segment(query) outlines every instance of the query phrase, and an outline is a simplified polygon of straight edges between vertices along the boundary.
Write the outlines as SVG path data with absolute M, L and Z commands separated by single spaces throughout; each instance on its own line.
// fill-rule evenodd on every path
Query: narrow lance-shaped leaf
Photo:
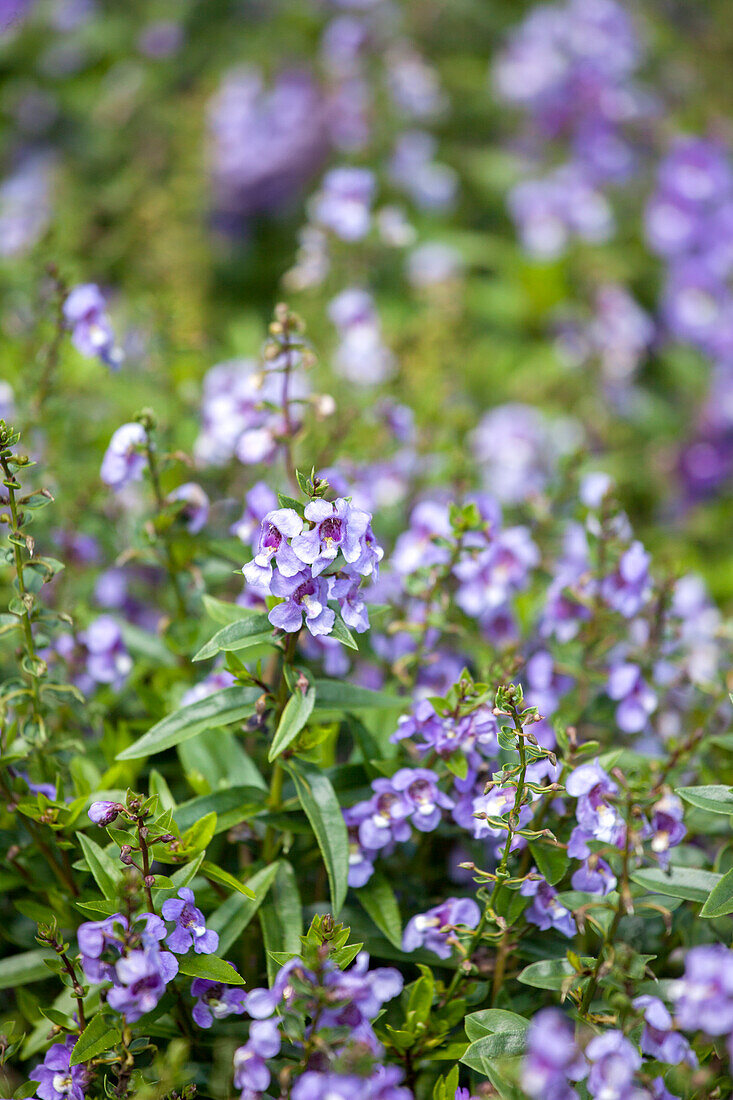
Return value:
M 225 955 L 247 926 L 265 899 L 279 868 L 279 863 L 275 863 L 259 870 L 247 880 L 246 888 L 251 896 L 236 893 L 230 896 L 211 916 L 207 921 L 207 926 L 219 934 L 219 952 Z
M 700 913 L 700 917 L 712 919 L 733 913 L 733 869 L 731 869 L 719 880 L 710 893 Z
M 193 657 L 194 662 L 202 661 L 210 658 L 221 652 L 236 652 L 256 644 L 275 643 L 272 626 L 266 614 L 258 614 L 229 623 L 216 632 L 202 648 Z
M 82 833 L 77 834 L 87 865 L 104 897 L 108 900 L 114 900 L 117 895 L 121 876 L 116 863 L 96 842 Z
M 298 797 L 314 832 L 323 856 L 329 881 L 333 914 L 337 916 L 344 902 L 347 890 L 348 868 L 348 833 L 337 797 L 329 780 L 316 766 L 302 761 L 291 760 L 286 765 L 294 781 Z
M 157 723 L 134 744 L 118 754 L 117 760 L 129 760 L 156 754 L 196 735 L 206 729 L 229 725 L 251 715 L 254 711 L 254 705 L 261 694 L 260 688 L 236 686 L 222 690 L 179 709 Z
M 268 753 L 268 760 L 272 762 L 292 743 L 305 726 L 314 708 L 316 696 L 316 690 L 313 686 L 304 693 L 297 689 L 289 699 L 284 708 L 275 734 Z
M 377 927 L 396 948 L 400 949 L 402 945 L 402 931 L 400 914 L 398 904 L 393 890 L 385 876 L 376 870 L 365 885 L 358 890 L 357 895 L 359 901 Z
M 87 1061 L 113 1048 L 121 1038 L 121 1032 L 119 1028 L 114 1026 L 100 1013 L 91 1020 L 78 1039 L 70 1056 L 70 1066 L 75 1066 Z

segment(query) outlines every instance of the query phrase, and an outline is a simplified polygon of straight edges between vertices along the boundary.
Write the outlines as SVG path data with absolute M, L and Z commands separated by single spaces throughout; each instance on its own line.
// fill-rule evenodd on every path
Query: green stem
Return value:
M 151 483 L 153 490 L 156 507 L 158 514 L 164 511 L 166 503 L 162 490 L 156 452 L 149 428 L 145 427 L 146 437 L 145 448 Z M 163 540 L 166 567 L 174 593 L 178 612 L 181 618 L 186 618 L 187 610 L 180 575 L 176 565 L 169 539 L 165 534 Z
M 296 650 L 299 631 L 288 635 L 284 647 L 282 659 L 280 663 L 275 705 L 273 713 L 274 721 L 272 725 L 276 728 L 288 699 L 288 686 L 285 674 L 285 669 L 291 665 Z M 282 763 L 278 758 L 274 764 L 267 803 L 270 811 L 276 811 L 281 807 L 285 773 Z M 277 833 L 274 825 L 269 824 L 266 830 L 263 845 L 263 858 L 268 864 L 274 859 L 277 849 Z

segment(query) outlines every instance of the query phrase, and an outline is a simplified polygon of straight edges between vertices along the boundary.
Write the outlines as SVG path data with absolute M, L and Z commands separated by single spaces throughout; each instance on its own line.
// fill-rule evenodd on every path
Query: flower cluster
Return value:
M 384 553 L 371 531 L 371 515 L 355 507 L 346 499 L 338 498 L 333 502 L 313 498 L 305 507 L 303 517 L 290 507 L 271 510 L 262 518 L 256 555 L 242 569 L 246 581 L 257 591 L 280 597 L 281 601 L 269 613 L 270 622 L 276 627 L 287 632 L 295 633 L 305 624 L 313 636 L 328 635 L 333 631 L 336 615 L 328 600 L 337 601 L 344 622 L 361 634 L 369 627 L 368 615 L 360 589 L 363 578 L 374 577 Z
M 71 332 L 71 338 L 74 345 L 81 354 L 88 358 L 98 357 L 109 367 L 116 369 L 121 365 L 123 357 L 122 351 L 115 344 L 115 338 L 106 311 L 106 302 L 99 288 L 94 284 L 85 284 L 76 287 L 69 293 L 64 303 L 63 310 L 66 323 Z

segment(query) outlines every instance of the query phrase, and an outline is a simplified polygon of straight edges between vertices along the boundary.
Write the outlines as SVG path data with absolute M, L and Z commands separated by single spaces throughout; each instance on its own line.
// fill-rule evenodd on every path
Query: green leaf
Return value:
M 106 852 L 94 841 L 82 833 L 77 834 L 87 865 L 104 897 L 108 900 L 114 900 L 118 895 L 121 876 L 118 866 Z
M 472 1042 L 460 1060 L 464 1064 L 470 1068 L 488 1077 L 492 1062 L 497 1058 L 515 1056 L 524 1053 L 526 1042 L 526 1031 L 504 1031 L 484 1036 L 476 1041 Z
M 576 973 L 574 969 L 566 959 L 542 960 L 531 964 L 522 970 L 518 976 L 518 980 L 522 983 L 536 988 L 559 991 L 568 977 Z M 585 957 L 580 960 L 583 966 L 592 966 L 596 960 L 589 957 Z
M 317 701 L 316 712 L 325 712 L 343 714 L 344 712 L 377 709 L 403 708 L 407 706 L 408 700 L 382 692 L 372 690 L 356 685 L 333 680 L 316 680 Z
M 402 930 L 400 913 L 396 897 L 387 879 L 381 872 L 375 871 L 367 883 L 357 891 L 357 898 L 376 926 L 395 947 L 402 949 Z
M 297 795 L 314 832 L 324 859 L 329 881 L 333 916 L 338 916 L 346 896 L 347 888 L 349 850 L 347 829 L 337 797 L 329 780 L 317 766 L 302 761 L 289 760 L 286 766 L 294 781 Z
M 283 860 L 279 863 L 277 873 L 266 898 L 259 911 L 259 918 L 262 929 L 267 962 L 268 980 L 272 982 L 279 968 L 270 957 L 270 952 L 284 951 L 291 955 L 298 954 L 301 949 L 300 937 L 302 930 L 302 908 L 295 874 L 291 865 Z
M 205 877 L 244 895 L 246 897 L 253 898 L 255 897 L 250 888 L 239 881 L 235 876 L 219 867 L 215 864 L 209 861 L 204 861 L 201 865 L 201 870 Z
M 210 618 L 221 625 L 225 625 L 249 618 L 258 613 L 240 605 L 220 600 L 205 593 L 203 597 L 203 603 L 206 611 Z
M 263 902 L 278 871 L 279 863 L 274 863 L 256 872 L 245 884 L 252 897 L 235 893 L 224 902 L 207 921 L 207 927 L 219 933 L 219 950 L 224 955 L 245 929 Z
M 518 1014 L 507 1010 L 499 1009 L 485 1009 L 469 1014 L 466 1018 L 464 1023 L 466 1034 L 471 1041 L 475 1041 L 487 1034 L 492 1034 L 500 1032 L 525 1032 L 530 1022 Z
M 179 973 L 190 977 L 206 979 L 230 985 L 245 985 L 244 981 L 231 964 L 212 954 L 190 954 L 185 956 L 178 956 L 179 968 Z
M 550 885 L 555 885 L 563 878 L 569 865 L 569 858 L 565 849 L 537 841 L 529 841 L 529 847 L 538 869 Z
M 313 686 L 304 693 L 297 689 L 288 700 L 283 710 L 282 715 L 268 753 L 268 761 L 272 762 L 288 747 L 306 725 L 314 707 L 316 696 L 316 690 Z
M 226 625 L 216 632 L 202 648 L 192 658 L 194 662 L 202 661 L 210 658 L 221 652 L 237 652 L 255 645 L 268 644 L 275 644 L 273 629 L 266 614 L 260 612 L 245 619 L 239 619 Z
M 137 759 L 158 753 L 193 737 L 207 729 L 230 725 L 254 713 L 254 704 L 262 693 L 259 688 L 236 686 L 222 690 L 179 709 L 157 723 L 135 743 L 117 755 L 117 760 Z
M 111 1025 L 102 1015 L 98 1013 L 89 1023 L 76 1042 L 70 1056 L 70 1066 L 75 1066 L 87 1061 L 113 1048 L 121 1040 L 121 1033 L 120 1029 Z
M 48 952 L 41 950 L 32 950 L 24 953 L 4 958 L 0 962 L 0 989 L 7 989 L 49 978 L 49 971 L 45 961 L 49 957 Z
M 358 651 L 358 645 L 353 635 L 341 617 L 340 613 L 336 612 L 336 615 L 330 636 L 336 639 L 349 648 Z
M 700 912 L 700 917 L 712 919 L 733 913 L 733 868 L 723 875 L 712 890 Z
M 701 785 L 703 786 L 677 788 L 676 793 L 688 803 L 700 809 L 715 813 L 727 815 L 733 814 L 733 793 L 729 787 L 721 785 Z
M 689 868 L 674 865 L 667 872 L 659 868 L 642 868 L 630 874 L 632 881 L 654 892 L 704 904 L 723 876 L 695 868 Z
M 244 750 L 232 731 L 223 729 L 206 730 L 178 746 L 177 752 L 186 773 L 200 772 L 212 791 L 224 788 L 250 786 L 267 791 L 267 785 L 253 761 Z
M 238 787 L 222 790 L 187 801 L 176 808 L 173 817 L 181 832 L 193 827 L 204 816 L 213 813 L 219 817 L 239 810 L 242 816 L 238 820 L 243 820 L 261 811 L 264 806 L 264 792 L 256 787 Z M 227 823 L 226 828 L 232 827 Z

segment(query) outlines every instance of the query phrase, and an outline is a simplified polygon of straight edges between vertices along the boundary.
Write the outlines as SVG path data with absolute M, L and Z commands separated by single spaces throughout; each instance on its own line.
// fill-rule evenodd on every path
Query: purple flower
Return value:
M 616 878 L 607 862 L 594 853 L 574 872 L 571 881 L 572 888 L 578 891 L 603 896 L 615 889 L 617 882 Z
M 674 1029 L 673 1020 L 667 1008 L 659 998 L 649 995 L 642 995 L 633 1000 L 633 1007 L 643 1014 L 645 1025 L 641 1040 L 641 1051 L 652 1059 L 675 1066 L 685 1061 L 695 1069 L 698 1060 L 691 1049 L 688 1041 Z
M 114 984 L 107 994 L 107 1001 L 110 1007 L 123 1014 L 129 1023 L 133 1023 L 155 1008 L 165 991 L 167 983 L 173 979 L 178 971 L 178 963 L 175 956 L 166 951 L 159 951 L 155 947 L 144 950 L 134 950 L 118 959 L 114 967 Z
M 487 489 L 502 502 L 513 503 L 525 500 L 543 489 L 555 467 L 558 454 L 577 443 L 577 430 L 568 421 L 564 422 L 562 434 L 548 422 L 539 410 L 531 406 L 518 403 L 511 403 L 494 408 L 484 415 L 472 435 L 472 447 L 477 461 L 481 464 Z
M 228 986 L 206 979 L 196 978 L 191 985 L 191 995 L 197 999 L 192 1011 L 192 1016 L 195 1023 L 202 1028 L 210 1028 L 215 1020 L 220 1020 L 232 1014 L 241 1015 L 245 1010 L 246 994 L 242 988 Z
M 641 609 L 648 598 L 650 590 L 649 567 L 650 558 L 639 541 L 635 541 L 621 557 L 616 571 L 604 579 L 601 585 L 601 594 L 609 606 L 627 618 L 633 618 Z
M 252 545 L 253 553 L 257 552 L 261 530 L 261 524 L 266 514 L 277 509 L 277 499 L 275 494 L 265 482 L 259 481 L 246 494 L 244 511 L 241 517 L 230 529 L 231 533 L 240 538 L 243 543 Z
M 399 534 L 391 560 L 394 570 L 401 575 L 409 575 L 420 569 L 447 562 L 449 558 L 449 550 L 437 542 L 438 539 L 449 539 L 451 535 L 451 527 L 448 508 L 445 504 L 434 501 L 422 501 L 411 512 L 409 529 Z
M 32 1080 L 40 1082 L 36 1091 L 40 1100 L 85 1100 L 86 1088 L 91 1076 L 86 1065 L 82 1064 L 70 1068 L 70 1058 L 77 1039 L 68 1036 L 64 1043 L 53 1044 L 47 1052 L 43 1062 L 36 1066 L 29 1075 Z
M 403 988 L 404 981 L 399 971 L 393 968 L 377 968 L 369 971 L 369 954 L 361 950 L 350 970 L 342 971 L 331 963 L 322 981 L 328 995 L 327 1007 L 321 1015 L 321 1022 L 324 1027 L 348 1027 L 351 1041 L 364 1044 L 376 1055 L 381 1050 L 370 1024 L 379 1013 L 384 1003 L 400 994 Z
M 471 929 L 476 929 L 481 916 L 479 907 L 473 899 L 460 899 L 452 897 L 447 899 L 441 904 L 411 918 L 404 931 L 402 945 L 404 951 L 413 951 L 420 947 L 424 947 L 442 958 L 449 958 L 453 950 L 454 942 L 454 927 L 458 925 Z
M 87 651 L 86 671 L 95 683 L 110 684 L 116 691 L 122 687 L 132 668 L 132 660 L 125 645 L 119 625 L 111 616 L 103 615 L 95 619 L 79 636 Z
M 571 912 L 557 900 L 557 891 L 543 879 L 526 879 L 520 888 L 520 893 L 524 896 L 533 898 L 532 904 L 526 909 L 524 915 L 529 922 L 538 926 L 540 930 L 545 931 L 552 927 L 570 939 L 576 932 L 576 926 Z
M 399 1086 L 403 1074 L 398 1066 L 377 1065 L 369 1078 L 359 1076 L 309 1070 L 299 1076 L 292 1089 L 292 1100 L 351 1100 L 357 1095 L 364 1100 L 412 1100 L 413 1094 L 410 1089 Z
M 301 973 L 305 980 L 315 980 L 313 975 L 306 971 L 301 960 L 297 957 L 290 960 L 282 966 L 277 975 L 271 989 L 259 988 L 252 989 L 246 996 L 246 1011 L 248 1015 L 256 1019 L 265 1019 L 271 1017 L 283 1000 L 287 1005 L 294 995 L 290 975 L 296 969 Z
M 721 944 L 696 946 L 686 954 L 684 977 L 673 984 L 671 995 L 675 1005 L 676 1020 L 679 1027 L 692 1032 L 702 1031 L 712 1036 L 729 1035 L 733 1030 L 733 952 Z
M 600 841 L 617 845 L 622 841 L 625 834 L 625 828 L 623 820 L 614 806 L 608 801 L 608 797 L 616 794 L 618 789 L 615 783 L 600 766 L 597 762 L 580 765 L 569 776 L 566 782 L 566 790 L 570 796 L 578 799 L 576 815 L 583 838 L 592 838 Z M 572 858 L 584 858 L 589 854 L 587 850 L 576 854 L 569 847 L 568 851 Z
M 669 849 L 681 843 L 686 834 L 686 828 L 683 822 L 684 811 L 681 800 L 675 795 L 671 793 L 667 793 L 654 804 L 651 823 L 652 837 L 650 846 L 661 866 L 666 867 L 669 862 Z
M 217 951 L 219 940 L 218 932 L 207 930 L 203 914 L 195 905 L 194 891 L 187 887 L 183 887 L 178 890 L 178 898 L 170 898 L 164 902 L 161 912 L 164 920 L 175 922 L 175 927 L 166 940 L 167 946 L 177 954 L 186 954 L 192 947 L 195 953 L 213 954 Z
M 522 1089 L 534 1100 L 577 1100 L 577 1093 L 569 1082 L 581 1080 L 587 1072 L 584 1060 L 576 1045 L 570 1022 L 557 1009 L 547 1008 L 539 1011 L 533 1018 L 527 1031 L 527 1052 L 522 1064 L 521 1077 Z
M 360 577 L 347 570 L 345 570 L 331 580 L 329 596 L 338 600 L 341 613 L 344 622 L 358 633 L 365 633 L 369 628 L 369 617 L 363 595 L 360 589 Z
M 234 1054 L 234 1086 L 243 1090 L 242 1095 L 247 1098 L 254 1093 L 259 1094 L 265 1091 L 270 1083 L 271 1075 L 265 1062 L 278 1055 L 281 1044 L 281 1038 L 278 1021 L 274 1019 L 257 1020 L 250 1024 L 249 1036 L 246 1044 L 236 1050 Z
M 282 508 L 268 512 L 261 521 L 259 542 L 254 559 L 243 567 L 242 571 L 248 583 L 257 587 L 267 588 L 271 584 L 273 573 L 272 560 L 274 559 L 281 574 L 285 577 L 293 577 L 301 571 L 303 563 L 296 555 L 287 540 L 300 534 L 304 523 L 292 508 Z
M 108 825 L 115 821 L 118 815 L 124 808 L 122 804 L 117 802 L 103 800 L 94 802 L 89 806 L 88 815 L 91 821 L 95 824 L 103 827 Z
M 141 480 L 148 459 L 142 450 L 146 442 L 146 432 L 141 424 L 131 422 L 123 425 L 114 432 L 103 459 L 100 474 L 102 480 L 117 492 L 131 482 Z
M 171 492 L 168 497 L 168 502 L 183 502 L 180 513 L 190 534 L 197 534 L 205 525 L 208 519 L 209 511 L 209 498 L 201 486 L 194 482 L 186 482 Z
M 72 289 L 64 303 L 63 310 L 66 323 L 71 330 L 73 344 L 82 355 L 89 358 L 98 357 L 109 366 L 116 370 L 122 362 L 122 352 L 114 346 L 114 335 L 105 311 L 106 303 L 98 287 L 94 284 L 83 284 Z
M 646 726 L 648 718 L 657 708 L 657 695 L 645 681 L 638 665 L 630 662 L 622 662 L 611 667 L 608 678 L 607 692 L 610 697 L 619 702 L 616 712 L 616 719 L 621 730 L 628 733 L 640 732 Z
M 525 527 L 515 527 L 500 531 L 485 549 L 480 550 L 475 556 L 470 553 L 457 563 L 453 571 L 460 583 L 455 601 L 467 615 L 477 617 L 505 605 L 512 594 L 526 586 L 530 569 L 538 564 L 539 554 Z
M 631 1094 L 631 1088 L 635 1073 L 641 1065 L 642 1059 L 638 1051 L 620 1030 L 611 1030 L 593 1037 L 585 1049 L 585 1055 L 591 1066 L 588 1078 L 588 1091 L 595 1100 L 626 1100 Z
M 294 633 L 301 629 L 304 620 L 310 633 L 317 636 L 330 634 L 335 621 L 335 612 L 327 606 L 329 584 L 325 578 L 312 576 L 309 571 L 304 570 L 291 577 L 284 577 L 278 572 L 273 575 L 271 586 L 272 594 L 284 598 L 282 602 L 274 607 L 269 613 L 268 617 L 273 626 L 290 633 Z
M 323 179 L 320 192 L 313 201 L 313 217 L 316 222 L 332 231 L 344 241 L 359 241 L 368 233 L 371 223 L 371 206 L 376 186 L 374 174 L 369 169 L 346 167 L 331 169 Z
M 292 538 L 292 549 L 302 563 L 311 565 L 314 578 L 323 572 L 336 558 L 340 551 L 347 563 L 352 564 L 357 562 L 362 552 L 362 540 L 367 530 L 371 517 L 368 513 L 355 508 L 343 498 L 338 498 L 333 504 L 322 500 L 312 500 L 304 509 L 305 518 L 314 525 L 309 531 Z
M 81 923 L 77 931 L 77 936 L 83 971 L 92 984 L 114 979 L 114 964 L 123 950 L 128 925 L 125 917 L 120 914 L 115 914 L 101 921 Z

